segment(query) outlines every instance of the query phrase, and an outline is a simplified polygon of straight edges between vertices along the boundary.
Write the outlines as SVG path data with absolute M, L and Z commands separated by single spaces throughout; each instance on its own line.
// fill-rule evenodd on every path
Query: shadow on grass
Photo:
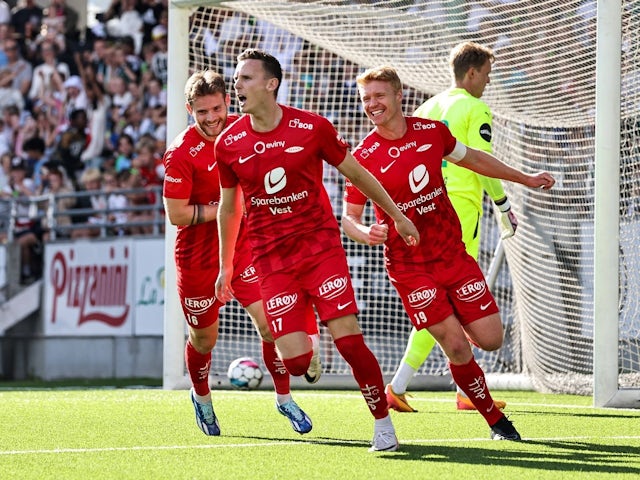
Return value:
M 583 442 L 525 440 L 521 442 L 499 442 L 506 447 L 498 450 L 493 448 L 489 449 L 434 445 L 402 445 L 400 450 L 387 458 L 396 460 L 401 459 L 448 463 L 493 465 L 564 472 L 623 474 L 633 474 L 640 475 L 640 467 L 629 466 L 630 458 L 640 458 L 640 447 L 606 445 Z M 535 446 L 535 451 L 527 451 L 527 445 Z
M 584 442 L 526 440 L 521 442 L 499 442 L 501 449 L 492 448 L 458 447 L 449 444 L 443 445 L 431 444 L 427 445 L 403 444 L 397 452 L 380 452 L 376 454 L 379 458 L 389 460 L 416 460 L 451 464 L 484 465 L 496 465 L 527 469 L 566 472 L 621 474 L 631 474 L 640 475 L 640 467 L 627 465 L 632 458 L 640 459 L 640 447 L 607 445 Z M 359 449 L 369 449 L 370 443 L 365 441 L 334 438 L 329 437 L 283 438 L 242 435 L 234 438 L 250 439 L 262 441 L 345 447 L 351 447 Z M 528 451 L 527 446 L 536 447 Z M 494 441 L 491 446 L 497 445 Z
M 301 437 L 293 438 L 273 437 L 269 437 L 246 435 L 225 435 L 226 438 L 233 438 L 255 440 L 270 442 L 297 443 L 303 444 L 333 446 L 347 447 L 368 448 L 372 445 L 369 442 L 358 440 L 349 440 L 340 438 L 322 437 Z
M 542 413 L 547 417 L 566 417 L 575 418 L 577 417 L 599 419 L 615 419 L 632 420 L 634 417 L 640 419 L 640 409 L 637 413 L 626 411 L 623 413 L 617 413 L 613 410 L 601 413 L 587 412 L 579 412 L 575 410 L 571 410 L 566 412 L 548 411 L 546 410 Z M 536 410 L 518 409 L 517 415 L 523 417 L 527 415 L 537 415 L 541 414 L 541 410 Z M 510 412 L 506 412 L 508 417 Z

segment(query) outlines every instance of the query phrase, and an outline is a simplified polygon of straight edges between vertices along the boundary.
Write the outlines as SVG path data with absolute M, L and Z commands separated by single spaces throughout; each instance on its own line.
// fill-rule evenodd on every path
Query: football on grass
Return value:
M 232 386 L 239 389 L 249 390 L 254 389 L 259 387 L 263 378 L 263 373 L 257 362 L 251 358 L 247 357 L 241 357 L 231 362 L 228 369 L 228 377 Z

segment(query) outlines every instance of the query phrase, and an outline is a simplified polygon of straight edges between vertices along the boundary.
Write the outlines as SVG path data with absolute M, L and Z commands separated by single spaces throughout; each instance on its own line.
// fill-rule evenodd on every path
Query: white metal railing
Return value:
M 128 189 L 117 189 L 107 193 L 103 190 L 89 191 L 81 191 L 56 195 L 52 194 L 28 197 L 15 197 L 0 200 L 0 237 L 5 236 L 7 242 L 13 242 L 16 232 L 16 225 L 19 219 L 34 221 L 46 220 L 46 226 L 45 230 L 48 234 L 48 240 L 53 241 L 60 237 L 66 238 L 71 237 L 73 231 L 88 228 L 97 229 L 99 238 L 121 235 L 123 231 L 133 228 L 151 227 L 149 234 L 156 236 L 164 232 L 165 222 L 161 185 L 146 188 Z M 130 205 L 120 208 L 109 208 L 106 201 L 106 208 L 100 209 L 78 206 L 61 210 L 58 206 L 60 200 L 67 198 L 76 198 L 76 206 L 81 199 L 97 195 L 103 196 L 105 199 L 112 194 L 128 195 L 135 194 L 152 194 L 154 198 L 152 203 L 141 205 Z M 149 218 L 142 220 L 129 220 L 125 223 L 117 223 L 109 220 L 112 214 L 123 213 L 129 214 L 138 212 L 150 212 Z M 63 224 L 57 220 L 62 217 L 71 217 L 71 224 Z

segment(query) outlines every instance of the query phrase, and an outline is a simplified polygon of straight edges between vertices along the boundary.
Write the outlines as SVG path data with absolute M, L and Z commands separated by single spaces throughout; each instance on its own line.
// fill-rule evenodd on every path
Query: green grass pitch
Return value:
M 0 479 L 283 479 L 369 479 L 536 479 L 640 479 L 640 410 L 593 408 L 589 397 L 507 391 L 495 392 L 495 397 L 509 402 L 505 411 L 521 434 L 524 442 L 491 441 L 485 420 L 477 413 L 456 411 L 453 392 L 415 392 L 412 401 L 418 413 L 391 412 L 401 444 L 400 450 L 392 453 L 368 453 L 374 423 L 358 391 L 294 391 L 294 398 L 313 420 L 314 430 L 305 436 L 297 435 L 274 407 L 274 394 L 268 391 L 214 390 L 213 396 L 222 431 L 221 437 L 207 437 L 196 427 L 188 392 L 148 388 L 0 389 Z

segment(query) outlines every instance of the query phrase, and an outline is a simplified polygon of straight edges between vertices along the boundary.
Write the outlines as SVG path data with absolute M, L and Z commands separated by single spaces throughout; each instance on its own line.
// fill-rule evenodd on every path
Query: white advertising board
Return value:
M 134 239 L 125 238 L 106 241 L 94 241 L 48 244 L 45 250 L 43 285 L 44 295 L 43 308 L 44 336 L 101 336 L 162 335 L 164 294 L 163 286 L 164 270 L 164 239 Z
M 134 321 L 133 334 L 137 336 L 144 335 L 163 335 L 164 303 L 165 273 L 164 262 L 164 239 L 152 239 L 150 240 L 135 240 L 134 245 L 132 264 L 134 276 L 132 285 L 134 306 Z

